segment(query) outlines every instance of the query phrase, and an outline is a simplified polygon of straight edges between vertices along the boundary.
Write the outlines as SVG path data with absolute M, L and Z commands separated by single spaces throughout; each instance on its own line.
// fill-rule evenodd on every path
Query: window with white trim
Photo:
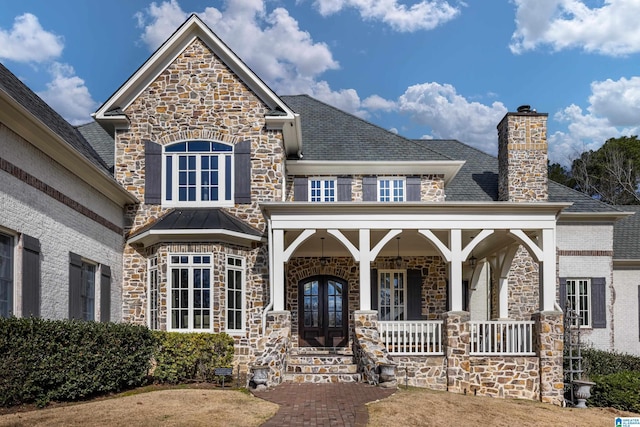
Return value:
M 332 202 L 336 201 L 336 180 L 332 178 L 309 178 L 308 184 L 309 186 L 309 196 L 308 200 L 312 202 Z
M 9 317 L 13 315 L 13 311 L 14 265 L 14 252 L 13 237 L 11 236 L 0 233 L 0 317 Z
M 394 177 L 392 178 L 378 178 L 378 201 L 383 202 L 400 202 L 405 201 L 406 187 L 405 178 L 399 177 Z
M 228 256 L 226 264 L 227 275 L 226 290 L 226 328 L 228 332 L 244 332 L 244 293 L 245 273 L 244 258 L 235 256 Z
M 406 270 L 380 270 L 378 274 L 378 305 L 379 319 L 395 321 L 406 319 Z
M 171 331 L 207 331 L 212 329 L 212 295 L 211 291 L 212 267 L 212 254 L 169 254 L 168 259 L 169 282 L 168 286 L 169 290 L 168 307 L 169 318 L 167 329 Z
M 151 330 L 159 330 L 159 282 L 158 257 L 154 256 L 148 259 L 148 281 L 149 315 L 149 320 L 148 325 Z
M 591 304 L 591 279 L 566 279 L 566 290 L 569 307 L 577 313 L 578 317 L 574 326 L 587 327 L 591 327 L 591 314 L 590 310 Z
M 163 205 L 170 206 L 227 206 L 233 204 L 233 146 L 218 142 L 210 141 L 186 141 L 165 146 L 163 157 L 163 180 L 162 191 Z

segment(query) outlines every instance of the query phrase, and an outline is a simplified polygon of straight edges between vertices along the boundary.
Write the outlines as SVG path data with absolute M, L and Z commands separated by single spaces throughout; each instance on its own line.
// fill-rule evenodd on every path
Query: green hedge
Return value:
M 125 324 L 103 323 L 76 321 L 55 321 L 32 318 L 25 319 L 9 318 L 0 320 L 0 405 L 5 406 L 31 402 L 44 406 L 51 400 L 63 401 L 80 399 L 142 385 L 146 382 L 152 356 L 156 347 L 156 340 L 147 327 Z
M 192 381 L 215 381 L 214 369 L 220 367 L 230 367 L 234 356 L 234 339 L 226 334 L 164 332 L 154 331 L 154 335 L 160 344 L 155 357 L 155 368 L 153 372 L 153 380 L 159 382 L 176 383 Z
M 617 409 L 640 413 L 640 357 L 614 352 L 608 352 L 591 348 L 583 348 L 581 352 L 583 359 L 583 367 L 585 375 L 596 384 L 591 390 L 592 396 L 588 401 L 589 406 L 612 407 Z

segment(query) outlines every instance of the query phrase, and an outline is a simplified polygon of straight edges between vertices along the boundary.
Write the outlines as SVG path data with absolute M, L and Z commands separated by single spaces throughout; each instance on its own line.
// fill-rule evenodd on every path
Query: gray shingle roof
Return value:
M 85 139 L 93 148 L 108 167 L 110 171 L 113 175 L 115 143 L 113 139 L 97 122 L 93 121 L 83 125 L 77 126 L 77 130 L 82 134 Z
M 194 208 L 192 209 L 178 209 L 171 211 L 151 226 L 142 230 L 137 234 L 150 230 L 226 230 L 253 236 L 262 236 L 262 233 L 234 216 L 219 208 Z
M 72 147 L 97 166 L 108 171 L 108 167 L 96 152 L 75 127 L 71 125 L 38 96 L 32 91 L 2 64 L 0 64 L 0 90 L 5 92 L 54 132 L 58 135 Z
M 400 136 L 343 111 L 305 95 L 280 97 L 292 110 L 300 115 L 302 134 L 304 160 L 355 161 L 376 161 L 380 160 L 399 161 L 408 161 L 453 160 L 445 155 L 436 152 L 411 140 Z
M 629 212 L 635 212 L 635 214 L 618 221 L 614 225 L 614 259 L 640 259 L 640 205 L 625 205 L 623 206 L 618 206 L 621 210 Z
M 456 140 L 416 140 L 432 149 L 457 160 L 467 161 L 458 174 L 449 184 L 446 189 L 446 201 L 498 201 L 498 162 L 497 158 Z M 575 213 L 579 212 L 586 213 L 613 213 L 621 211 L 615 207 L 596 200 L 585 194 L 574 190 L 550 180 L 548 184 L 549 202 L 572 202 L 573 205 L 565 209 L 564 212 Z

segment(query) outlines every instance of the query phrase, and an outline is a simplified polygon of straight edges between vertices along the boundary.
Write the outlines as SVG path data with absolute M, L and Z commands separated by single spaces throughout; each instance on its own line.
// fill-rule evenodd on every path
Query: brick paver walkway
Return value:
M 365 403 L 385 398 L 394 393 L 396 389 L 386 389 L 361 383 L 302 384 L 290 383 L 284 383 L 268 391 L 254 392 L 256 397 L 281 405 L 276 415 L 263 424 L 263 427 L 302 426 L 365 426 L 368 420 L 368 415 Z

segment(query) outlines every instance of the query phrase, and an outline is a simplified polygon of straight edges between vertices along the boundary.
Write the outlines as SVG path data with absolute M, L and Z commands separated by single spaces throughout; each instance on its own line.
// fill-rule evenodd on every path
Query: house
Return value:
M 108 167 L 77 130 L 55 112 L 8 70 L 0 63 L 0 225 L 0 317 L 15 316 L 40 316 L 53 319 L 74 318 L 99 321 L 121 321 L 121 289 L 123 253 L 124 207 L 137 201 L 108 173 Z
M 42 317 L 65 317 L 62 311 L 43 310 L 50 293 L 58 305 L 73 300 L 72 257 L 100 271 L 110 271 L 111 320 L 144 324 L 151 328 L 171 331 L 226 332 L 235 338 L 235 364 L 245 372 L 255 367 L 267 367 L 270 386 L 285 381 L 365 381 L 390 385 L 399 379 L 412 385 L 463 393 L 535 399 L 555 404 L 563 403 L 563 305 L 567 302 L 580 313 L 584 336 L 600 348 L 616 348 L 618 318 L 616 265 L 623 265 L 614 248 L 614 223 L 630 214 L 547 180 L 546 116 L 525 106 L 507 114 L 498 125 L 499 158 L 494 158 L 455 140 L 408 140 L 307 96 L 278 96 L 194 14 L 95 112 L 95 123 L 74 129 L 56 115 L 57 127 L 43 120 L 55 114 L 39 100 L 12 95 L 13 103 L 39 106 L 19 120 L 44 122 L 52 143 L 38 145 L 40 136 L 11 130 L 15 147 L 1 155 L 43 181 L 34 188 L 28 175 L 18 179 L 9 165 L 1 178 L 20 181 L 15 200 L 45 182 L 61 194 L 52 191 L 73 217 L 65 229 L 39 225 L 27 212 L 35 211 L 64 223 L 67 217 L 47 212 L 59 205 L 30 198 L 22 201 L 19 213 L 0 212 L 0 235 L 8 238 L 7 251 L 18 257 L 25 233 L 58 246 L 41 249 L 43 270 L 50 250 L 62 253 L 55 268 L 66 267 L 62 255 L 68 254 L 69 274 L 60 274 L 55 283 L 33 285 L 15 276 L 11 289 L 40 289 Z M 55 166 L 54 173 L 38 176 L 41 165 L 15 159 L 27 148 Z M 84 157 L 81 169 L 67 159 L 72 148 L 76 157 Z M 1 104 L 3 130 L 14 129 Z M 76 245 L 76 228 L 85 231 Z M 94 292 L 102 295 L 102 281 Z

